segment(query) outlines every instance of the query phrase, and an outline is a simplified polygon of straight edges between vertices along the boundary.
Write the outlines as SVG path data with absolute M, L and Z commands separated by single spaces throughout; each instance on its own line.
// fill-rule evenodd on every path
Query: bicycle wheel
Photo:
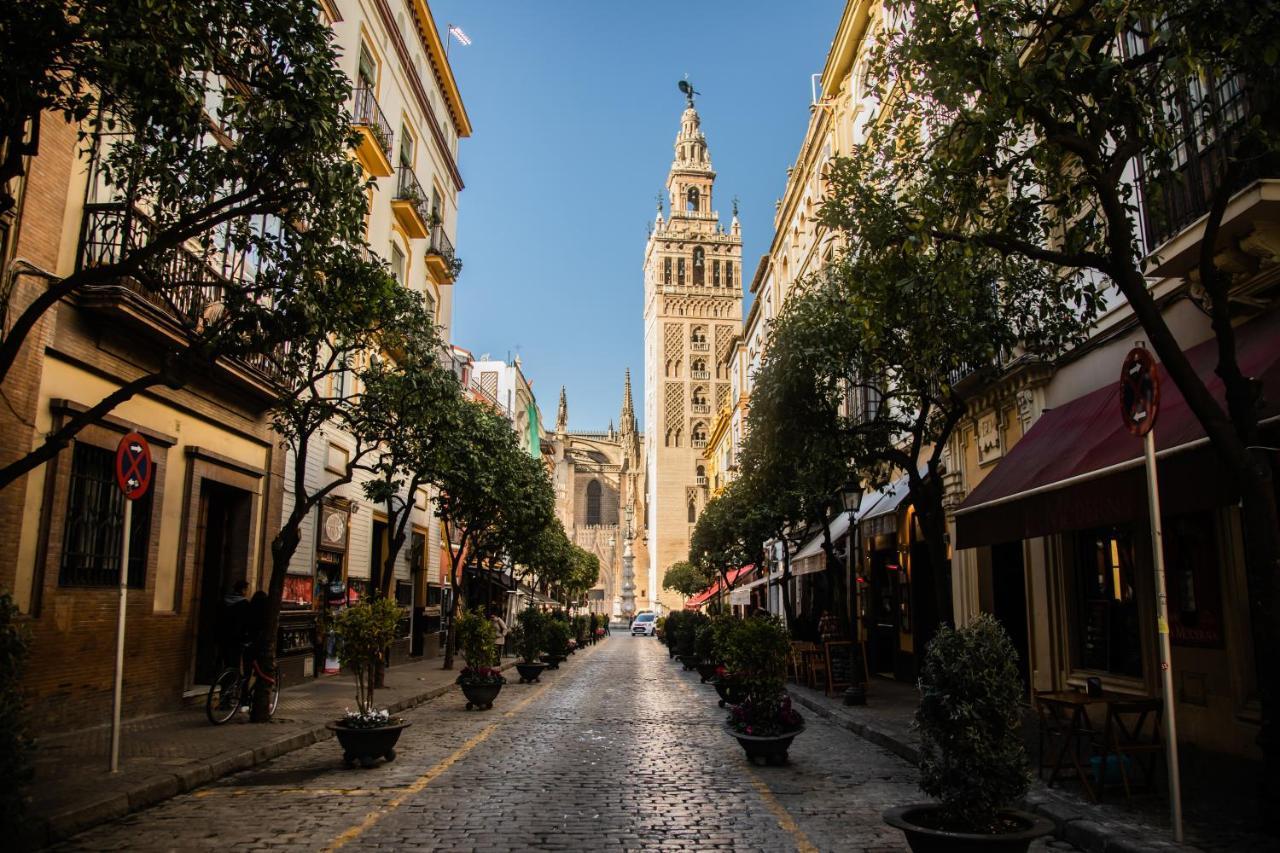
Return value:
M 234 717 L 238 710 L 240 702 L 240 673 L 232 668 L 227 668 L 220 673 L 211 686 L 206 701 L 206 714 L 211 723 L 218 725 L 225 723 Z

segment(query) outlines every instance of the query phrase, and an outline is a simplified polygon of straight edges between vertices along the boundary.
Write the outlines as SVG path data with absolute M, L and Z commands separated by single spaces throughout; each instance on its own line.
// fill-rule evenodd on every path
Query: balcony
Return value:
M 132 328 L 144 332 L 170 346 L 184 346 L 202 323 L 219 312 L 229 290 L 253 278 L 244 269 L 247 257 L 223 257 L 222 269 L 183 245 L 155 255 L 141 269 L 148 285 L 129 275 L 110 282 L 83 286 L 76 297 L 82 307 L 106 313 Z M 110 265 L 147 245 L 155 228 L 151 220 L 136 209 L 130 218 L 123 203 L 85 205 L 76 262 L 77 270 Z M 278 381 L 270 357 L 259 352 L 223 364 L 229 374 L 265 396 L 275 396 L 274 381 Z
M 710 414 L 711 408 L 709 404 L 703 403 L 695 403 L 691 406 L 693 414 Z
M 394 172 L 391 160 L 393 133 L 391 126 L 376 99 L 372 90 L 366 87 L 355 89 L 354 109 L 351 121 L 359 136 L 355 151 L 358 160 L 369 174 L 375 177 L 390 177 Z
M 1227 161 L 1236 147 L 1240 129 L 1255 113 L 1245 86 L 1233 82 L 1212 88 L 1202 96 L 1205 100 L 1198 104 L 1178 102 L 1177 108 L 1184 117 L 1184 126 L 1178 149 L 1184 161 L 1165 172 L 1145 171 L 1141 186 L 1143 225 L 1148 251 L 1152 252 L 1182 232 L 1207 213 L 1227 169 Z M 1240 161 L 1228 192 L 1235 193 L 1260 177 L 1273 177 L 1280 173 L 1280 163 L 1275 155 L 1262 158 L 1251 158 Z
M 699 351 L 704 352 L 709 351 L 709 343 L 704 340 L 691 341 L 691 347 L 693 351 Z
M 429 274 L 433 282 L 439 285 L 452 284 L 461 272 L 462 262 L 455 255 L 454 248 L 447 235 L 442 224 L 435 224 L 430 227 L 430 238 L 425 257 Z
M 707 484 L 707 476 L 696 476 L 696 485 L 704 488 Z
M 397 222 L 410 239 L 419 239 L 426 238 L 429 232 L 430 216 L 427 197 L 411 167 L 402 164 L 398 169 L 395 194 L 392 199 L 392 209 Z
M 707 447 L 707 440 L 705 437 L 701 438 L 695 437 L 691 441 L 692 448 L 699 449 Z
M 691 370 L 691 375 L 694 380 L 710 380 L 710 373 L 706 370 Z

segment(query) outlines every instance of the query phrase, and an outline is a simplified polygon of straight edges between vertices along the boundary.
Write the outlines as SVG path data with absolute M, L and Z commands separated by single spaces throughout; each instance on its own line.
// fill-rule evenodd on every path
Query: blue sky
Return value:
M 454 341 L 476 353 L 501 358 L 519 353 L 546 420 L 554 421 L 560 385 L 568 388 L 571 429 L 604 429 L 619 413 L 624 368 L 631 367 L 638 416 L 643 416 L 643 250 L 658 194 L 663 189 L 684 102 L 676 84 L 686 73 L 702 96 L 697 103 L 718 177 L 714 202 L 727 226 L 733 196 L 739 196 L 747 279 L 770 241 L 775 201 L 785 188 L 785 169 L 795 159 L 807 125 L 811 74 L 821 71 L 843 4 L 831 2 L 670 2 L 650 0 L 432 0 L 432 11 L 440 27 L 454 22 L 474 40 L 470 47 L 452 44 L 450 56 L 475 133 L 460 144 L 460 163 L 466 187 L 460 198 L 457 250 L 465 265 L 454 294 Z

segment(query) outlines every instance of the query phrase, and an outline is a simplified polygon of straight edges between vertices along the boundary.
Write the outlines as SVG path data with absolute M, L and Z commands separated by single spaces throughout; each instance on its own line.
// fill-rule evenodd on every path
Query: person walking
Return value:
M 604 635 L 605 637 L 611 636 L 610 625 L 611 621 L 609 613 L 602 614 Z

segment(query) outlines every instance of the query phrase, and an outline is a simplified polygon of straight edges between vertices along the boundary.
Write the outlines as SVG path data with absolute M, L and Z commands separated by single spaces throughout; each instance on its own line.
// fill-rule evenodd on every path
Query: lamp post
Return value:
M 860 648 L 859 637 L 860 632 L 856 617 L 856 598 L 853 568 L 855 553 L 860 557 L 860 544 L 858 540 L 858 520 L 856 515 L 861 505 L 864 492 L 862 485 L 858 480 L 850 479 L 837 489 L 834 494 L 835 501 L 850 517 L 850 526 L 845 554 L 846 605 L 852 641 Z M 862 705 L 866 703 L 866 692 L 865 685 L 851 683 L 844 693 L 844 701 L 846 705 Z M 851 682 L 856 680 L 856 672 L 850 672 Z
M 629 503 L 625 509 L 626 527 L 624 533 L 622 589 L 622 600 L 621 605 L 623 618 L 629 622 L 635 613 L 634 555 L 632 549 L 632 523 L 634 511 L 633 505 Z

